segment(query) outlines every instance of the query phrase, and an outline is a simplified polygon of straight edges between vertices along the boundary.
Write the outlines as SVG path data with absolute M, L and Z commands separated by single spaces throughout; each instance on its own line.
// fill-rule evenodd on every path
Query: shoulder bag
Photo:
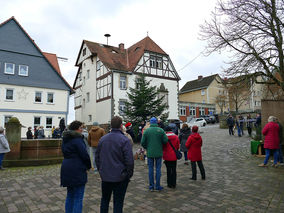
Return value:
M 182 153 L 178 150 L 175 149 L 170 140 L 168 140 L 168 141 L 170 145 L 174 151 L 178 160 L 180 160 L 182 157 Z

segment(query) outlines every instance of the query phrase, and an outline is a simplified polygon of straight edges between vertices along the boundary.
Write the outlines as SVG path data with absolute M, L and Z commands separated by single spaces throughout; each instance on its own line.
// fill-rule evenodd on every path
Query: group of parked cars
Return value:
M 208 124 L 214 124 L 219 122 L 219 119 L 218 114 L 213 114 L 215 115 L 207 115 L 201 116 L 198 118 L 193 118 L 188 122 L 187 123 L 189 127 L 191 127 L 195 125 L 199 127 L 203 127 L 207 125 Z M 183 122 L 180 120 L 176 119 L 174 120 L 173 120 L 176 125 L 181 128 L 181 126 Z M 169 121 L 170 123 L 170 120 Z
M 219 122 L 219 119 L 217 114 L 215 115 L 207 115 L 201 116 L 198 118 L 192 118 L 189 123 L 188 123 L 190 127 L 194 125 L 196 125 L 200 127 L 205 126 L 208 124 L 214 124 Z

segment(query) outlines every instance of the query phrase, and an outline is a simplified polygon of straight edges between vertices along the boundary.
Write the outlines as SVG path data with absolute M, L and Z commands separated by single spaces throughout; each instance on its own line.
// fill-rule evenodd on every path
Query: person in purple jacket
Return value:
M 132 148 L 130 140 L 123 134 L 122 129 L 122 119 L 118 116 L 114 116 L 111 121 L 111 132 L 103 136 L 100 140 L 96 151 L 95 158 L 96 165 L 100 175 L 102 181 L 101 186 L 102 194 L 100 210 L 101 213 L 107 213 L 109 208 L 109 204 L 111 197 L 112 192 L 113 194 L 113 212 L 118 213 L 123 213 L 123 204 L 128 184 L 130 179 L 133 175 L 134 167 L 134 162 Z

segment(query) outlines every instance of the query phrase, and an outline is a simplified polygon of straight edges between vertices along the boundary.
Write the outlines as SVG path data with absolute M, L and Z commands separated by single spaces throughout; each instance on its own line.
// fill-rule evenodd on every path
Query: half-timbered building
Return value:
M 82 121 L 89 125 L 94 121 L 104 124 L 109 123 L 111 119 L 114 115 L 123 115 L 123 111 L 127 100 L 127 93 L 130 88 L 138 87 L 141 74 L 145 75 L 147 80 L 151 80 L 152 86 L 157 86 L 160 96 L 165 96 L 164 100 L 168 105 L 169 119 L 178 119 L 178 83 L 180 79 L 168 54 L 164 51 L 148 36 L 126 49 L 122 43 L 117 47 L 107 45 L 89 41 L 83 40 L 77 59 L 76 64 L 78 70 L 73 87 L 75 91 L 75 118 Z

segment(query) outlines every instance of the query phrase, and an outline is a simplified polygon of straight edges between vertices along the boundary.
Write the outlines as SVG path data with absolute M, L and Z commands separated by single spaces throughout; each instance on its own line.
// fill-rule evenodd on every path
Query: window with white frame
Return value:
M 190 107 L 190 115 L 195 116 L 196 114 L 196 108 L 194 107 Z
M 160 57 L 156 57 L 156 68 L 161 69 L 162 69 L 162 58 Z
M 46 117 L 46 127 L 47 129 L 52 128 L 52 119 L 53 121 L 52 117 Z
M 6 100 L 14 100 L 14 89 L 6 89 L 6 98 L 5 96 Z
M 54 103 L 54 93 L 47 93 L 47 103 Z
M 121 75 L 120 78 L 120 89 L 126 89 L 126 76 Z
M 186 114 L 186 106 L 180 106 L 180 116 L 185 116 Z
M 92 122 L 92 115 L 88 115 L 88 122 Z
M 138 89 L 139 89 L 141 85 L 141 80 L 142 82 L 141 78 L 136 78 L 135 83 L 135 88 Z
M 86 94 L 86 101 L 87 103 L 90 102 L 90 93 L 88 91 Z
M 35 116 L 34 119 L 34 127 L 39 127 L 41 124 L 41 117 L 37 116 Z
M 14 74 L 15 68 L 15 64 L 11 63 L 5 63 L 5 68 L 4 73 L 7 74 Z
M 155 56 L 150 56 L 150 67 L 156 68 L 154 67 L 156 67 L 155 64 L 156 60 L 155 62 Z
M 202 106 L 200 109 L 199 107 L 199 114 L 203 116 L 204 114 L 205 116 L 205 110 Z
M 19 65 L 19 70 L 18 74 L 21 76 L 28 76 L 28 66 L 24 65 Z
M 35 92 L 35 102 L 38 103 L 42 103 L 42 92 Z
M 4 118 L 4 128 L 5 126 L 12 117 L 11 115 L 5 115 Z
M 205 90 L 203 89 L 202 88 L 201 93 L 202 96 L 205 95 Z
M 121 101 L 123 100 L 119 101 L 119 113 L 120 115 L 124 115 L 125 113 L 126 106 L 125 101 Z
M 163 68 L 163 62 L 162 57 L 155 56 L 151 55 L 150 58 L 150 67 L 161 69 Z
M 91 78 L 90 77 L 90 70 L 87 70 L 87 79 Z

